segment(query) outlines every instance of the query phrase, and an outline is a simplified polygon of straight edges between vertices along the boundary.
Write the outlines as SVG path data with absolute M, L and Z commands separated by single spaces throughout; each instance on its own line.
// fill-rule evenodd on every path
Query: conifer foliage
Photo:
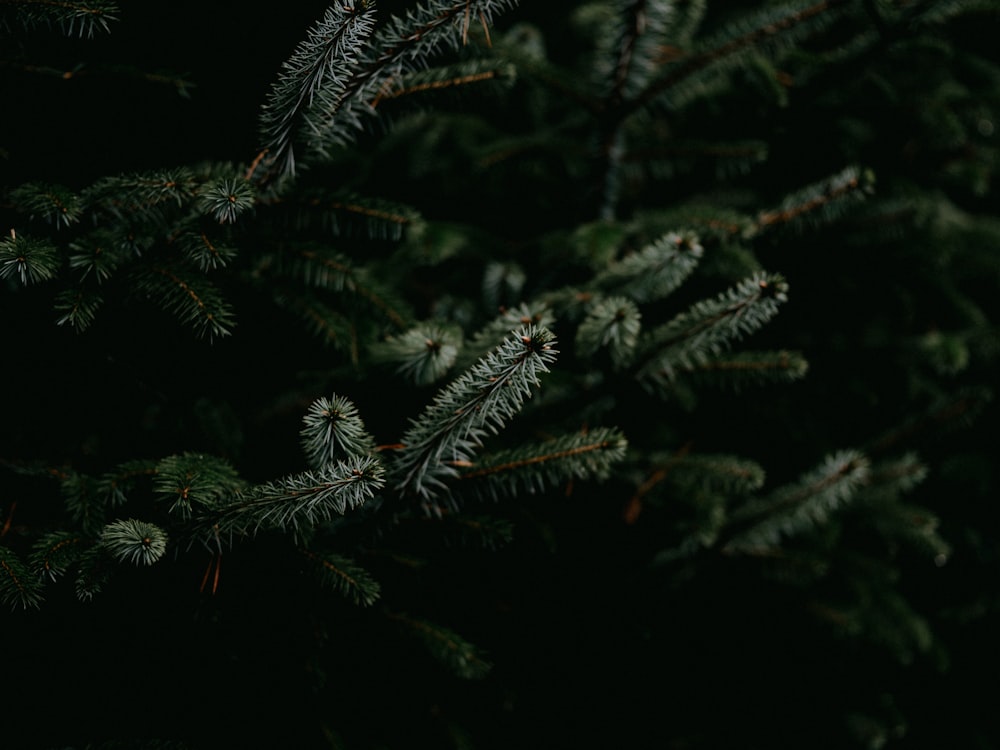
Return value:
M 0 603 L 10 610 L 12 651 L 28 640 L 64 666 L 45 709 L 61 715 L 22 746 L 202 747 L 265 741 L 297 747 L 916 747 L 1000 742 L 967 686 L 986 671 L 962 629 L 995 627 L 1000 591 L 971 582 L 996 572 L 996 521 L 983 503 L 996 484 L 990 454 L 998 282 L 994 123 L 1000 115 L 1000 65 L 972 32 L 1000 19 L 998 2 L 603 0 L 543 3 L 507 0 L 351 1 L 320 8 L 266 88 L 243 156 L 41 179 L 2 185 L 0 267 L 8 412 L 0 452 Z M 54 71 L 34 55 L 112 34 L 134 10 L 108 2 L 0 1 L 0 73 L 10 81 Z M 76 679 L 87 667 L 157 676 L 138 694 L 116 682 L 109 699 L 129 718 L 110 724 Z M 7 680 L 14 692 L 33 695 L 50 677 L 29 658 Z M 191 718 L 221 693 L 231 698 L 228 721 L 205 731 Z M 113 69 L 133 81 L 185 80 L 124 65 Z M 927 720 L 929 705 L 947 697 L 948 734 Z M 0 130 L 0 157 L 19 150 Z M 0 738 L 31 736 L 12 721 Z M 176 713 L 163 695 L 193 702 Z

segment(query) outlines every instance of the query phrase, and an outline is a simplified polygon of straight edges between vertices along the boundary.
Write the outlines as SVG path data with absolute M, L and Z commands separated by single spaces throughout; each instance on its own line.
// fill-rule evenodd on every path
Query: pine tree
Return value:
M 231 160 L 180 144 L 178 163 L 149 166 L 148 144 L 137 145 L 141 167 L 95 173 L 23 162 L 24 145 L 0 130 L 0 153 L 24 176 L 3 186 L 0 250 L 7 405 L 0 464 L 0 600 L 8 609 L 12 709 L 2 736 L 15 747 L 194 747 L 255 743 L 300 747 L 928 747 L 1000 744 L 974 682 L 991 674 L 988 632 L 997 616 L 993 457 L 998 228 L 994 177 L 1000 68 L 981 30 L 996 31 L 997 2 L 831 0 L 772 3 L 630 0 L 517 4 L 512 0 L 358 1 L 319 7 L 260 93 L 256 121 L 225 123 L 252 145 Z M 106 2 L 52 3 L 0 2 L 4 81 L 29 93 L 31 80 L 160 86 L 197 101 L 193 76 L 123 64 L 61 65 L 67 49 L 85 55 L 137 11 Z M 10 121 L 44 106 L 37 91 Z M 108 689 L 91 698 L 91 673 L 104 676 Z

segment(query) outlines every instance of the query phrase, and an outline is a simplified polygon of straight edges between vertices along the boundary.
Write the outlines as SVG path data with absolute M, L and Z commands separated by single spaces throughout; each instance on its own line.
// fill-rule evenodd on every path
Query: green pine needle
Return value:
M 375 361 L 396 365 L 396 371 L 417 386 L 427 385 L 441 379 L 455 363 L 462 345 L 461 331 L 457 327 L 428 322 L 379 343 L 372 348 L 372 356 Z
M 357 605 L 370 606 L 380 597 L 380 585 L 369 573 L 350 558 L 331 553 L 316 553 L 302 548 L 302 553 L 311 563 L 322 585 L 336 591 Z
M 105 526 L 100 535 L 101 544 L 112 556 L 121 562 L 129 562 L 135 565 L 151 565 L 163 557 L 167 549 L 168 537 L 166 532 L 154 524 L 134 519 L 116 521 Z
M 11 235 L 0 240 L 0 279 L 12 277 L 25 286 L 52 279 L 60 266 L 58 251 L 54 246 L 43 240 L 20 236 L 11 230 Z
M 225 499 L 199 516 L 199 529 L 206 540 L 231 536 L 252 536 L 265 528 L 294 533 L 300 539 L 308 534 L 319 524 L 357 509 L 373 498 L 385 483 L 385 471 L 378 455 L 352 457 L 328 463 L 319 469 L 283 477 L 278 480 L 250 487 Z
M 13 551 L 4 546 L 0 545 L 0 602 L 7 604 L 14 608 L 19 606 L 23 609 L 39 607 L 43 599 L 42 590 L 42 579 L 25 564 L 20 559 Z
M 429 653 L 457 676 L 464 679 L 482 679 L 491 671 L 492 665 L 477 647 L 455 632 L 451 630 L 424 619 L 402 614 L 391 614 L 390 618 L 404 630 L 421 641 Z
M 532 326 L 523 327 L 440 392 L 405 434 L 402 441 L 404 446 L 396 455 L 394 470 L 397 488 L 405 494 L 414 494 L 426 502 L 436 497 L 446 489 L 445 481 L 458 475 L 456 467 L 467 464 L 487 434 L 498 432 L 519 410 L 540 382 L 539 377 L 556 358 L 555 337 L 548 329 Z
M 375 441 L 367 431 L 355 405 L 347 398 L 333 394 L 331 398 L 322 397 L 313 402 L 303 420 L 303 427 L 300 433 L 301 442 L 310 467 L 319 469 L 332 461 L 372 454 L 375 448 Z

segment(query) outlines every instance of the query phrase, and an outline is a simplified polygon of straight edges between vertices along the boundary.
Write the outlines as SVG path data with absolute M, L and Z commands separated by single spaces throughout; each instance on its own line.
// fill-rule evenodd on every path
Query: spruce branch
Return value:
M 623 295 L 640 304 L 666 297 L 679 287 L 690 275 L 696 267 L 704 251 L 698 236 L 691 232 L 669 232 L 657 240 L 613 263 L 594 277 L 592 287 L 608 294 Z
M 523 288 L 527 280 L 526 272 L 519 264 L 511 262 L 490 261 L 484 269 L 482 279 L 482 295 L 484 303 L 487 309 L 498 309 L 504 307 L 505 303 L 521 299 Z
M 204 231 L 184 231 L 174 239 L 174 245 L 179 249 L 182 256 L 197 267 L 202 273 L 228 267 L 237 256 L 238 250 L 224 241 L 212 236 Z
M 733 342 L 756 331 L 776 315 L 781 304 L 787 300 L 787 284 L 780 275 L 760 272 L 744 280 L 715 299 L 695 303 L 689 310 L 651 332 L 640 342 L 639 365 L 635 376 L 648 385 L 672 380 L 680 369 L 696 369 L 698 365 L 723 352 Z
M 390 289 L 362 267 L 358 267 L 343 255 L 320 245 L 288 246 L 280 258 L 280 272 L 299 279 L 308 285 L 331 291 L 348 292 L 383 319 L 398 329 L 405 329 L 412 317 L 409 306 Z
M 153 486 L 155 496 L 162 501 L 170 502 L 169 512 L 178 514 L 182 519 L 188 519 L 196 509 L 213 508 L 229 495 L 242 489 L 244 484 L 235 469 L 226 461 L 217 457 L 199 453 L 186 452 L 164 458 L 156 464 Z
M 0 601 L 14 608 L 18 606 L 24 609 L 39 607 L 43 598 L 41 578 L 36 574 L 18 557 L 16 553 L 5 546 L 0 545 Z
M 74 585 L 77 596 L 80 601 L 91 601 L 95 595 L 101 591 L 112 575 L 114 562 L 110 555 L 109 551 L 104 545 L 98 544 L 85 551 L 78 562 L 77 574 Z
M 12 20 L 25 28 L 32 28 L 38 26 L 57 26 L 66 36 L 93 37 L 96 31 L 110 32 L 110 23 L 117 21 L 119 10 L 117 3 L 107 0 L 0 0 L 0 9 L 13 8 L 13 20 L 7 12 L 0 16 L 0 27 L 9 24 Z
M 167 533 L 155 524 L 134 519 L 116 521 L 106 525 L 100 535 L 100 544 L 115 558 L 121 562 L 130 562 L 135 565 L 151 565 L 163 557 L 166 551 L 168 540 Z
M 432 383 L 440 379 L 454 365 L 462 344 L 461 332 L 458 327 L 428 322 L 378 343 L 371 348 L 374 361 L 388 363 L 396 366 L 396 371 L 418 386 Z
M 607 51 L 599 50 L 596 57 L 602 66 L 612 63 L 604 74 L 609 83 L 607 98 L 608 108 L 612 109 L 639 94 L 659 69 L 663 50 L 676 13 L 675 3 L 671 0 L 628 0 L 617 3 L 617 12 L 613 15 L 619 28 L 601 34 L 613 47 Z
M 81 198 L 87 209 L 105 212 L 115 219 L 163 223 L 165 210 L 182 207 L 193 199 L 199 186 L 199 179 L 192 169 L 182 167 L 173 169 L 127 174 L 102 178 L 81 192 Z
M 641 315 L 636 305 L 630 300 L 623 297 L 610 297 L 600 299 L 593 303 L 585 318 L 578 327 L 575 344 L 577 353 L 584 357 L 591 357 L 602 349 L 606 349 L 614 369 L 620 369 L 627 366 L 633 357 L 638 341 L 641 328 Z
M 849 0 L 808 1 L 769 6 L 755 13 L 743 17 L 708 40 L 701 49 L 682 58 L 668 68 L 665 73 L 653 79 L 641 93 L 629 101 L 623 110 L 629 114 L 660 99 L 683 83 L 700 74 L 717 72 L 728 66 L 737 64 L 749 52 L 764 52 L 768 45 L 776 49 L 786 48 L 807 34 L 825 26 L 833 20 L 834 12 L 847 5 Z
M 871 486 L 863 495 L 863 517 L 860 512 L 858 521 L 874 528 L 889 545 L 903 544 L 927 556 L 938 566 L 945 565 L 950 558 L 952 551 L 951 546 L 940 533 L 940 519 L 927 509 L 903 501 L 901 497 L 923 481 L 927 474 L 927 469 L 914 454 L 910 453 L 897 458 L 873 464 Z
M 57 314 L 56 323 L 60 325 L 68 324 L 78 332 L 83 332 L 91 325 L 96 318 L 97 312 L 103 304 L 103 297 L 93 289 L 85 288 L 69 288 L 58 293 L 54 302 L 54 310 Z
M 303 427 L 300 432 L 301 443 L 310 467 L 318 470 L 332 461 L 369 455 L 375 450 L 375 440 L 367 431 L 354 403 L 345 397 L 334 394 L 329 398 L 321 397 L 312 403 L 303 419 Z
M 514 6 L 517 0 L 429 0 L 407 11 L 405 17 L 393 17 L 375 33 L 342 89 L 317 104 L 316 124 L 309 134 L 312 147 L 319 158 L 329 158 L 334 148 L 349 144 L 375 111 L 373 104 L 378 102 L 383 92 L 392 89 L 403 75 L 428 67 L 430 58 L 446 47 L 457 49 L 467 42 L 469 25 L 472 19 L 477 19 L 487 28 L 494 14 Z
M 297 289 L 273 288 L 273 299 L 278 307 L 289 310 L 303 321 L 309 330 L 325 343 L 331 345 L 340 351 L 348 353 L 352 363 L 358 364 L 360 356 L 358 330 L 353 320 L 343 313 L 333 308 L 313 292 Z
M 9 196 L 15 210 L 28 215 L 30 219 L 40 219 L 59 229 L 68 227 L 78 222 L 83 212 L 83 206 L 79 195 L 63 186 L 44 183 L 33 182 L 24 184 L 11 191 Z
M 100 227 L 93 231 L 70 243 L 68 262 L 70 269 L 80 272 L 79 278 L 81 282 L 90 278 L 98 284 L 108 281 L 117 269 L 133 255 L 128 248 L 122 245 L 113 233 Z
M 783 538 L 796 535 L 826 523 L 831 515 L 856 498 L 858 492 L 871 482 L 870 461 L 857 451 L 841 451 L 826 458 L 820 466 L 804 475 L 797 482 L 777 489 L 765 497 L 750 502 L 732 514 L 723 549 L 727 553 L 757 553 L 779 546 Z
M 371 103 L 373 108 L 401 100 L 422 99 L 421 95 L 450 91 L 465 91 L 472 86 L 479 88 L 487 84 L 511 87 L 516 79 L 516 67 L 510 63 L 487 58 L 467 60 L 414 72 L 401 77 L 390 85 L 383 88 Z
M 802 379 L 808 372 L 808 362 L 800 352 L 780 350 L 767 351 L 727 352 L 677 369 L 677 375 L 689 378 L 699 385 L 703 384 L 737 391 L 748 385 L 753 386 L 792 382 Z
M 412 424 L 403 437 L 403 448 L 395 455 L 394 478 L 397 487 L 404 495 L 415 494 L 426 504 L 446 489 L 445 480 L 459 476 L 456 466 L 468 463 L 488 433 L 497 433 L 518 411 L 540 382 L 539 377 L 555 359 L 555 337 L 547 328 L 527 326 L 522 328 L 437 394 L 434 400 Z
M 500 342 L 513 330 L 527 326 L 550 327 L 556 320 L 549 305 L 543 301 L 532 301 L 519 304 L 510 308 L 505 308 L 495 317 L 475 332 L 460 350 L 455 365 L 457 369 L 464 370 L 471 366 Z
M 672 180 L 707 167 L 714 169 L 717 178 L 721 179 L 748 174 L 755 165 L 767 161 L 769 144 L 762 140 L 745 140 L 721 142 L 679 138 L 641 131 L 637 134 L 630 133 L 628 148 L 622 157 L 622 171 L 631 181 L 648 180 Z
M 253 486 L 224 499 L 199 517 L 197 527 L 203 539 L 214 539 L 220 536 L 252 536 L 264 529 L 292 531 L 299 540 L 319 524 L 358 508 L 374 497 L 385 484 L 383 464 L 377 455 L 355 456 L 328 463 L 320 469 L 287 476 L 275 481 Z
M 134 290 L 157 301 L 161 306 L 195 331 L 198 336 L 211 339 L 230 335 L 235 324 L 234 315 L 231 305 L 226 301 L 213 283 L 193 269 L 163 264 L 153 264 L 135 271 L 132 276 Z
M 454 631 L 427 620 L 400 613 L 389 613 L 390 619 L 411 635 L 417 638 L 423 643 L 429 654 L 449 668 L 456 675 L 464 679 L 480 679 L 486 676 L 492 668 L 492 664 L 487 661 L 483 653 L 474 645 Z
M 296 168 L 294 145 L 300 131 L 315 132 L 320 126 L 316 121 L 316 112 L 335 107 L 344 96 L 353 71 L 358 63 L 360 50 L 371 34 L 375 24 L 375 1 L 338 3 L 328 7 L 323 16 L 307 33 L 306 38 L 283 65 L 260 116 L 260 129 L 272 168 L 281 175 L 294 175 Z
M 768 230 L 807 219 L 815 225 L 826 223 L 841 217 L 852 199 L 856 201 L 862 199 L 871 192 L 874 179 L 872 172 L 851 165 L 824 180 L 802 188 L 787 196 L 779 207 L 762 213 L 757 217 L 756 224 L 758 231 Z
M 54 278 L 61 263 L 57 248 L 44 240 L 17 235 L 12 229 L 10 235 L 0 240 L 0 279 L 15 277 L 25 286 Z
M 107 504 L 107 497 L 100 492 L 99 483 L 94 477 L 70 470 L 61 475 L 59 484 L 60 490 L 64 500 L 66 509 L 74 523 L 86 534 L 95 534 L 104 523 Z
M 720 492 L 730 495 L 745 495 L 760 489 L 765 484 L 766 472 L 760 464 L 744 457 L 727 454 L 703 454 L 686 452 L 682 455 L 674 457 L 671 465 L 670 479 L 675 485 L 688 486 L 694 485 L 711 492 Z
M 80 534 L 70 531 L 58 531 L 45 534 L 34 543 L 29 560 L 29 565 L 40 577 L 53 581 L 64 574 L 79 561 L 85 551 L 92 542 Z
M 288 210 L 291 224 L 297 229 L 301 230 L 316 226 L 335 235 L 362 236 L 379 240 L 398 240 L 406 233 L 419 235 L 424 227 L 424 220 L 418 211 L 411 206 L 381 198 L 363 195 L 353 191 L 313 188 L 302 190 L 279 203 Z
M 542 442 L 521 444 L 514 448 L 482 456 L 463 469 L 458 478 L 475 487 L 478 493 L 495 498 L 499 496 L 516 497 L 520 492 L 535 493 L 576 480 L 603 480 L 609 476 L 612 466 L 624 458 L 628 442 L 619 430 L 612 428 L 596 428 L 583 432 L 566 435 Z
M 338 554 L 313 552 L 307 549 L 299 550 L 312 566 L 322 585 L 339 593 L 357 605 L 368 607 L 380 597 L 380 585 L 367 571 L 350 558 Z
M 237 218 L 249 211 L 254 207 L 256 200 L 255 192 L 250 182 L 241 177 L 222 177 L 202 186 L 198 192 L 197 200 L 200 210 L 221 224 L 231 224 L 236 222 Z

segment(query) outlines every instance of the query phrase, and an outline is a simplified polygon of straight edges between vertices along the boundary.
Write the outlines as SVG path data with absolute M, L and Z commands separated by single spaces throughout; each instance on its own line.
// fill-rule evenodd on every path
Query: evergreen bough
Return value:
M 306 649 L 312 689 L 329 696 L 326 672 L 345 663 L 326 645 L 332 631 L 363 643 L 381 665 L 411 658 L 404 633 L 459 679 L 497 680 L 512 695 L 570 663 L 555 714 L 594 699 L 584 674 L 603 667 L 595 681 L 686 675 L 694 684 L 665 723 L 640 714 L 626 727 L 541 727 L 538 743 L 583 739 L 628 746 L 649 731 L 664 746 L 754 745 L 765 700 L 726 687 L 711 702 L 735 722 L 731 728 L 700 701 L 700 680 L 763 666 L 794 682 L 790 662 L 757 662 L 727 645 L 741 641 L 831 651 L 815 669 L 837 670 L 839 656 L 902 664 L 943 658 L 952 621 L 995 610 L 989 593 L 963 588 L 950 607 L 907 584 L 909 575 L 939 581 L 958 545 L 986 560 L 991 520 L 979 528 L 945 503 L 953 483 L 986 496 L 991 475 L 976 437 L 953 447 L 937 440 L 989 408 L 994 361 L 997 221 L 983 209 L 995 195 L 992 127 L 1000 94 L 1000 67 L 965 37 L 967 23 L 997 19 L 998 3 L 827 0 L 762 4 L 612 0 L 543 9 L 504 0 L 425 0 L 385 19 L 372 0 L 330 5 L 276 74 L 253 132 L 261 149 L 243 162 L 199 162 L 56 183 L 39 179 L 5 187 L 0 272 L 5 298 L 33 311 L 18 341 L 44 342 L 51 324 L 72 329 L 76 348 L 117 367 L 123 332 L 172 331 L 155 349 L 177 379 L 162 391 L 142 371 L 124 370 L 144 394 L 124 439 L 97 425 L 71 425 L 34 443 L 19 409 L 0 457 L 9 488 L 0 499 L 0 602 L 42 615 L 67 581 L 83 603 L 124 596 L 153 574 L 159 591 L 198 589 L 226 623 L 227 580 L 269 589 Z M 830 721 L 810 745 L 876 747 L 908 734 L 934 737 L 908 687 L 853 685 L 850 701 L 824 686 L 813 703 L 787 692 L 794 717 L 765 738 L 780 747 L 802 742 L 802 727 Z M 84 38 L 109 30 L 122 13 L 113 3 L 44 3 L 0 2 L 3 38 L 48 28 Z M 354 716 L 320 710 L 300 728 L 311 743 L 399 746 L 414 742 L 408 728 L 371 730 L 371 705 Z M 440 720 L 456 746 L 523 746 L 530 721 L 518 712 L 509 729 L 478 726 L 474 710 Z M 114 414 L 118 397 L 112 377 L 66 372 L 66 385 Z M 512 609 L 539 630 L 512 640 L 490 623 Z M 208 387 L 217 352 L 240 361 L 220 390 Z M 592 651 L 553 649 L 578 629 Z M 629 685 L 611 708 L 630 709 L 642 690 Z M 461 692 L 434 682 L 438 700 L 459 706 Z M 158 313 L 169 313 L 192 338 L 165 327 Z M 51 428 L 57 405 L 43 403 L 39 420 Z M 989 728 L 969 727 L 965 739 L 992 740 Z M 730 619 L 706 614 L 706 603 L 729 606 Z M 892 689 L 909 701 L 906 717 L 893 709 Z

